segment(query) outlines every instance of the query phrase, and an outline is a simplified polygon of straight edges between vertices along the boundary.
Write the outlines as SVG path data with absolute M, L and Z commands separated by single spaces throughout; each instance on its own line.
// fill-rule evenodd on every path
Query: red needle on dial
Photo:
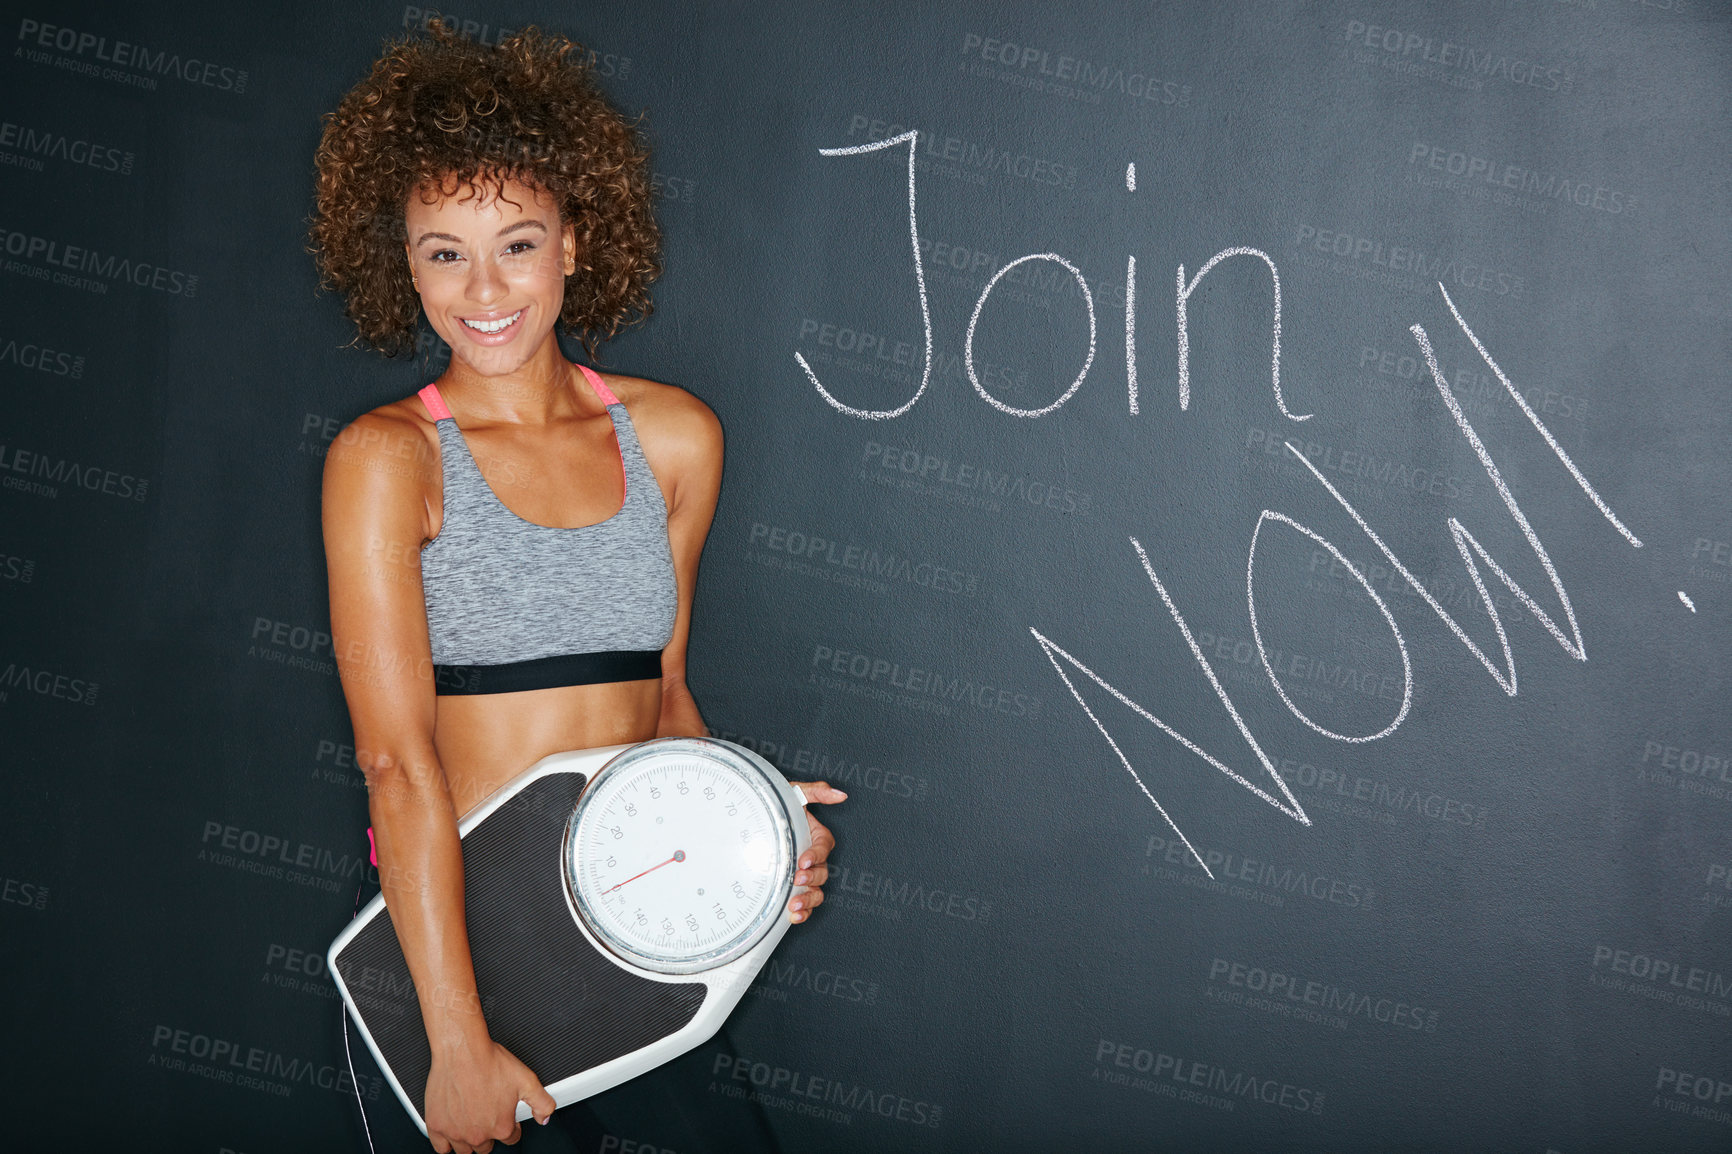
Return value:
M 611 887 L 602 893 L 610 893 L 637 879 L 668 864 L 685 860 L 686 855 L 682 849 L 674 853 L 671 857 Z

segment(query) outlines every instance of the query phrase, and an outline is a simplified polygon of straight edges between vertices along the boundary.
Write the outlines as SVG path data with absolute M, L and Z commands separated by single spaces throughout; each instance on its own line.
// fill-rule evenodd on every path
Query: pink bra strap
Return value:
M 417 392 L 432 418 L 436 420 L 452 419 L 452 415 L 442 399 L 435 384 L 431 383 Z
M 430 383 L 417 393 L 434 420 L 452 419 L 452 415 L 438 391 L 435 384 Z M 617 397 L 608 387 L 600 375 L 587 366 L 577 365 L 600 399 L 609 406 L 621 403 Z
M 585 376 L 600 399 L 609 406 L 621 403 L 604 382 L 602 377 L 588 366 L 578 365 L 578 367 Z

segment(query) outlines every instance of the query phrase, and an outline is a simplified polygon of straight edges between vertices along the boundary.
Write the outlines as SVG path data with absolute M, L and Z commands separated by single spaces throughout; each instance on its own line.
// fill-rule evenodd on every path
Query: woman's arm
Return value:
M 673 556 L 678 597 L 673 635 L 662 653 L 662 705 L 656 736 L 705 736 L 709 735 L 686 681 L 686 656 L 698 564 L 718 501 L 723 459 L 723 438 L 720 423 L 708 407 L 684 391 L 663 386 L 644 399 L 654 404 L 651 423 L 656 463 L 665 471 L 664 494 L 668 508 L 668 533 Z
M 354 729 L 358 761 L 366 775 L 382 890 L 416 989 L 433 1056 L 424 1109 L 430 1140 L 440 1153 L 489 1149 L 493 1139 L 516 1140 L 515 1108 L 521 1097 L 543 1121 L 555 1105 L 531 1071 L 491 1040 L 480 1008 L 465 925 L 463 869 L 455 809 L 433 742 L 436 696 L 420 570 L 419 549 L 429 534 L 428 483 L 439 467 L 437 453 L 413 418 L 377 410 L 356 420 L 332 443 L 324 468 L 323 517 L 334 650 Z
M 677 580 L 678 608 L 673 636 L 662 655 L 662 705 L 656 736 L 705 736 L 709 735 L 686 681 L 686 653 L 698 564 L 718 501 L 723 459 L 723 443 L 721 425 L 710 409 L 691 394 L 666 386 L 657 386 L 643 397 L 653 437 L 645 446 L 646 457 L 662 483 L 668 506 L 668 529 Z M 795 885 L 803 887 L 790 901 L 789 918 L 796 923 L 806 920 L 824 898 L 821 887 L 827 880 L 827 858 L 834 845 L 834 835 L 811 814 L 810 803 L 832 804 L 846 799 L 847 794 L 822 782 L 795 782 L 806 798 L 811 845 L 798 864 Z

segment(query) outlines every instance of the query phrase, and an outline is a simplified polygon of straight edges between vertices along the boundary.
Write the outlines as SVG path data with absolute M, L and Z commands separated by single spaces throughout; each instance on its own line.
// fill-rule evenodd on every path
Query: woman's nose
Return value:
M 483 304 L 491 303 L 506 294 L 507 288 L 504 276 L 496 263 L 489 260 L 480 260 L 472 263 L 465 294 L 467 298 Z

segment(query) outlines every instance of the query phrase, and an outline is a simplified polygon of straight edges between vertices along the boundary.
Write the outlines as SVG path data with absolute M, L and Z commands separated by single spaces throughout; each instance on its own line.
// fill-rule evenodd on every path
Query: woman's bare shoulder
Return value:
M 418 489 L 429 477 L 429 464 L 436 473 L 439 459 L 437 429 L 419 397 L 413 396 L 379 406 L 358 416 L 334 438 L 327 450 L 324 476 L 327 487 L 336 479 L 356 478 L 364 473 L 373 483 L 364 487 L 375 491 L 380 483 Z
M 720 421 L 708 405 L 684 388 L 639 377 L 606 374 L 607 383 L 630 413 L 634 424 L 644 438 L 679 446 L 685 449 L 721 454 L 722 432 Z

